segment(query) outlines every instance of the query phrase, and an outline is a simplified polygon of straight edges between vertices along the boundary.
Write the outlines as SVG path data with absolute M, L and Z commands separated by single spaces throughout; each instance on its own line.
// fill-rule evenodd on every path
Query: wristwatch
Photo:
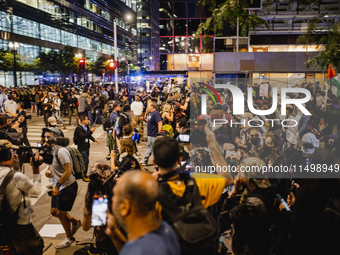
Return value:
M 59 189 L 61 185 L 61 184 L 57 182 L 56 185 Z

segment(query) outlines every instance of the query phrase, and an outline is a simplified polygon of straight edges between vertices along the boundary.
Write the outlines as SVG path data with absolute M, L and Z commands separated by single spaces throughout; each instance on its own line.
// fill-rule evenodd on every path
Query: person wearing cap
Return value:
M 55 117 L 49 117 L 48 120 L 48 127 L 53 127 L 58 129 L 59 130 L 60 134 L 60 137 L 64 137 L 64 133 L 62 132 L 63 131 L 57 128 L 57 121 Z M 45 135 L 45 133 L 44 129 L 43 129 L 41 137 L 41 144 L 44 144 L 45 142 L 44 133 Z
M 72 117 L 73 113 L 75 117 L 76 118 L 76 122 L 75 126 L 77 126 L 79 122 L 78 111 L 78 99 L 76 97 L 74 92 L 71 93 L 71 98 L 69 100 L 69 125 L 71 125 Z
M 242 160 L 240 167 L 248 167 L 252 170 L 248 172 L 239 172 L 234 181 L 234 188 L 230 194 L 226 204 L 223 206 L 220 218 L 225 224 L 233 224 L 234 230 L 232 241 L 233 254 L 270 254 L 271 242 L 271 233 L 269 230 L 273 222 L 273 218 L 276 212 L 278 212 L 280 203 L 271 185 L 270 181 L 263 176 L 260 168 L 266 164 L 260 158 L 250 157 Z M 237 206 L 234 206 L 236 202 L 239 198 L 237 196 L 240 192 L 242 188 L 246 188 L 247 192 L 243 192 L 240 202 Z M 256 167 L 257 171 L 254 170 Z
M 5 178 L 9 173 L 14 174 L 10 180 L 5 190 L 5 196 L 9 205 L 14 212 L 18 209 L 18 217 L 16 222 L 17 224 L 13 238 L 9 242 L 10 254 L 20 254 L 37 255 L 42 254 L 44 245 L 43 240 L 34 227 L 32 223 L 32 207 L 30 199 L 30 195 L 39 196 L 41 192 L 41 178 L 39 166 L 34 165 L 32 161 L 33 159 L 30 159 L 30 165 L 32 166 L 33 174 L 33 178 L 31 181 L 25 174 L 16 171 L 19 169 L 19 160 L 18 156 L 15 152 L 19 147 L 12 144 L 7 140 L 0 140 L 0 188 Z M 34 158 L 34 161 L 41 161 L 42 157 L 37 153 Z M 4 245 L 3 240 L 0 240 L 0 245 Z
M 81 225 L 81 222 L 73 217 L 69 214 L 74 204 L 77 195 L 78 185 L 74 176 L 72 173 L 73 165 L 72 159 L 70 153 L 67 148 L 58 146 L 53 142 L 55 138 L 60 137 L 60 131 L 54 127 L 47 128 L 44 128 L 46 145 L 52 146 L 53 161 L 44 175 L 48 178 L 52 178 L 53 183 L 51 205 L 51 215 L 59 219 L 66 233 L 66 238 L 60 243 L 54 246 L 58 249 L 66 248 L 75 243 L 74 235 Z
M 61 117 L 60 109 L 61 105 L 61 98 L 60 100 L 59 95 L 56 91 L 53 95 L 53 100 L 51 104 L 52 104 L 52 108 L 54 109 L 52 116 L 56 119 L 62 124 L 64 129 L 66 129 L 66 125 L 62 118 Z

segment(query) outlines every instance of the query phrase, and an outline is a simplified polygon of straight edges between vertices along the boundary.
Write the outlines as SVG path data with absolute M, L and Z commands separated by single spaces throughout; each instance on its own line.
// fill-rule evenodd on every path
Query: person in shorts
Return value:
M 51 214 L 59 219 L 66 233 L 66 238 L 59 244 L 54 247 L 57 249 L 66 248 L 75 244 L 75 239 L 73 236 L 80 227 L 81 225 L 81 221 L 74 218 L 67 212 L 71 211 L 77 195 L 78 185 L 75 178 L 72 173 L 73 165 L 71 156 L 67 148 L 58 146 L 53 143 L 54 138 L 60 137 L 60 131 L 56 128 L 52 127 L 43 129 L 46 143 L 51 144 L 53 156 L 53 161 L 49 168 L 45 174 L 47 178 L 52 178 L 53 182 L 51 209 Z

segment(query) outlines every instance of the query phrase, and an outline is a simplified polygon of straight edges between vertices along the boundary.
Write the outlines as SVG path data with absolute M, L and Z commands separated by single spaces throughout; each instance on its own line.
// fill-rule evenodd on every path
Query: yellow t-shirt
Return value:
M 218 202 L 221 196 L 226 184 L 226 179 L 219 175 L 214 175 L 203 173 L 198 174 L 193 174 L 192 176 L 195 180 L 201 197 L 204 196 L 204 200 L 202 200 L 202 205 L 206 208 Z M 167 181 L 173 193 L 177 196 L 182 197 L 186 188 L 185 181 L 177 182 Z M 158 201 L 156 204 L 156 213 L 158 218 L 161 219 L 161 212 L 162 208 Z

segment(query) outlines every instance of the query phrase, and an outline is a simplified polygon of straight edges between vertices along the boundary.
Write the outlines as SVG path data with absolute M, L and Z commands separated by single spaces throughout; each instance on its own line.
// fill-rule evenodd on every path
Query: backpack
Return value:
M 173 229 L 176 235 L 180 245 L 182 255 L 186 255 L 209 254 L 209 255 L 218 254 L 220 247 L 220 234 L 218 225 L 213 217 L 203 206 L 198 188 L 195 179 L 189 178 L 184 180 L 186 185 L 186 189 L 182 197 L 176 196 L 167 182 L 165 181 L 159 183 L 159 193 L 158 200 L 162 208 L 162 217 Z
M 108 117 L 104 117 L 102 118 L 103 128 L 104 131 L 108 131 L 111 127 L 111 125 L 110 116 Z
M 11 238 L 15 233 L 16 226 L 17 224 L 19 204 L 18 209 L 14 212 L 11 208 L 7 200 L 5 193 L 6 188 L 8 184 L 11 180 L 16 172 L 12 170 L 7 173 L 7 174 L 2 183 L 0 187 L 0 246 L 7 245 L 11 239 Z
M 174 133 L 173 132 L 173 127 L 171 125 L 167 124 L 163 125 L 161 130 L 164 130 L 168 132 L 171 138 L 173 138 Z
M 102 117 L 103 130 L 108 132 L 108 131 L 111 127 L 110 113 L 112 112 L 112 109 L 109 109 L 105 111 Z
M 75 177 L 77 179 L 83 179 L 87 174 L 87 169 L 85 169 L 85 166 L 82 155 L 81 154 L 78 149 L 73 147 L 68 146 L 66 147 L 65 147 L 69 152 L 71 156 L 73 165 L 72 173 Z M 56 157 L 60 164 L 58 157 L 59 148 L 56 154 Z
M 13 144 L 18 146 L 23 145 L 23 141 L 24 137 L 22 133 L 16 132 L 8 132 L 8 128 L 6 131 L 2 130 L 0 130 L 1 134 L 2 132 L 6 138 L 6 140 L 10 141 Z
M 78 139 L 77 132 L 74 132 L 73 141 L 75 145 L 78 145 Z

